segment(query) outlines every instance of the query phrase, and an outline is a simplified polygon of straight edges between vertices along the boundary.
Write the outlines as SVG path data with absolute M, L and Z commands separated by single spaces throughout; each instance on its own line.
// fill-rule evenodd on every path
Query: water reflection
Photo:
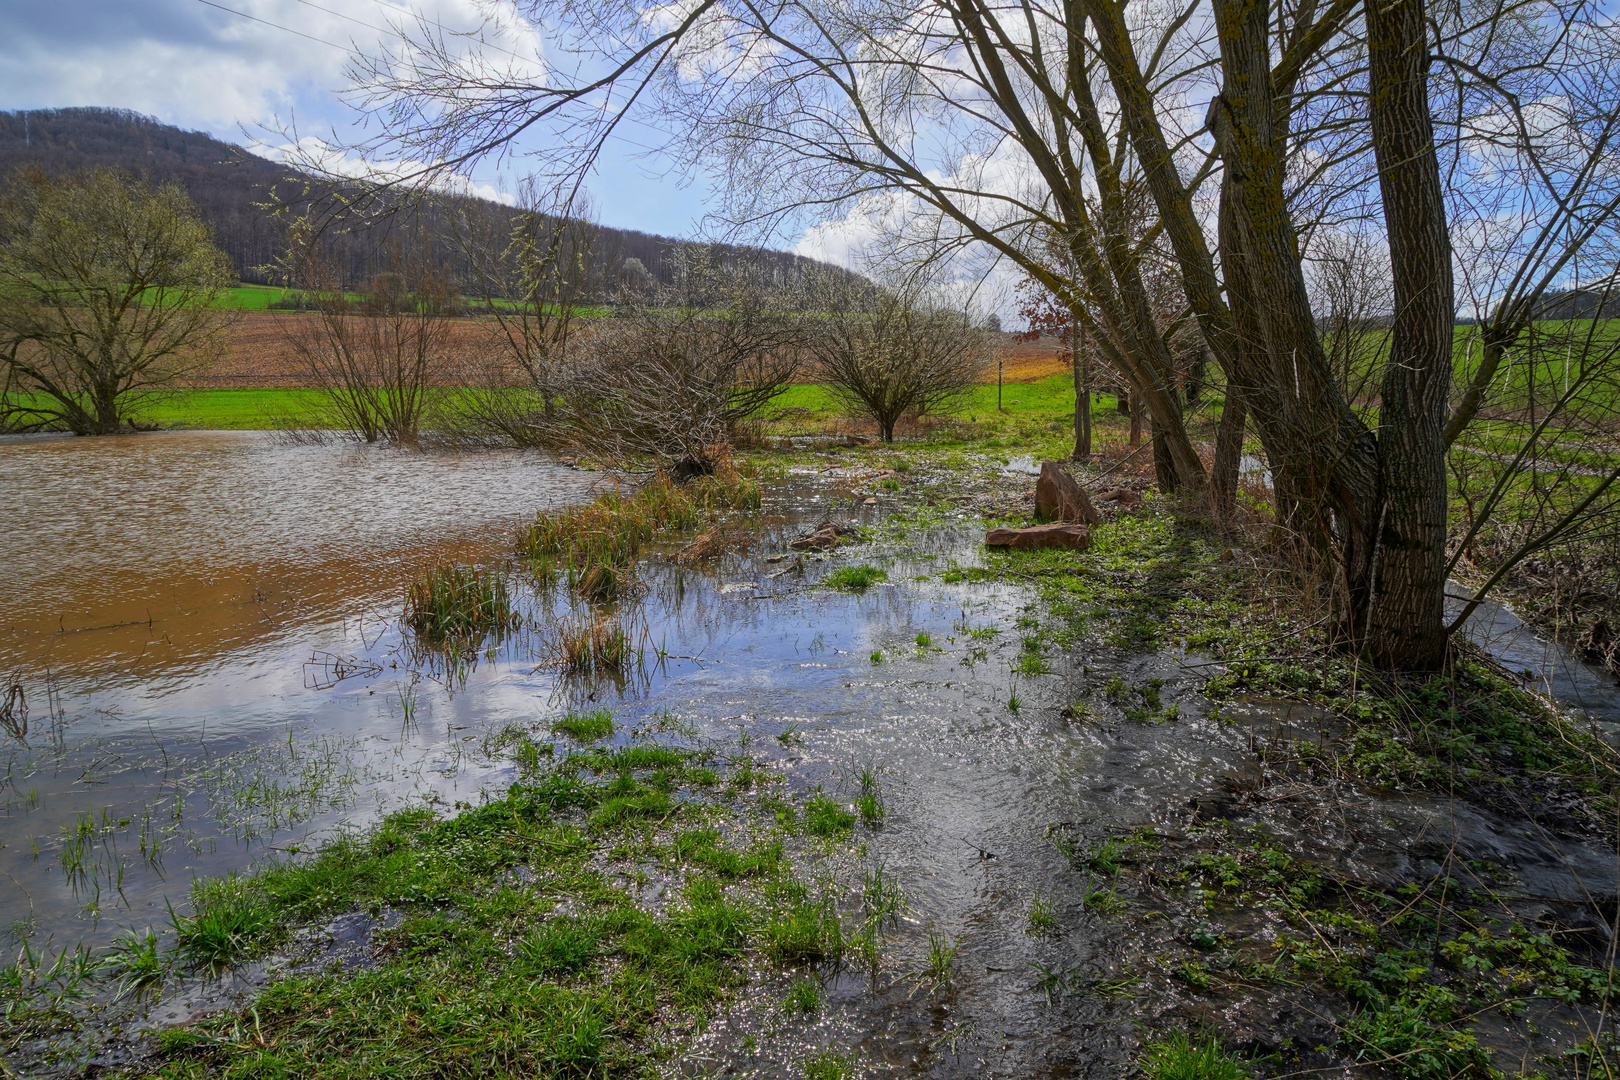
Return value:
M 180 895 L 193 874 L 237 868 L 269 846 L 297 848 L 310 833 L 364 820 L 408 797 L 455 798 L 482 776 L 466 766 L 474 713 L 532 710 L 528 694 L 488 692 L 477 707 L 407 670 L 394 620 L 405 583 L 434 558 L 505 559 L 517 523 L 542 507 L 585 498 L 600 478 L 522 453 L 420 454 L 357 445 L 291 446 L 262 433 L 206 432 L 79 438 L 0 438 L 0 481 L 6 524 L 0 533 L 0 695 L 10 707 L 0 752 L 0 915 L 18 931 L 105 938 L 104 924 L 162 922 L 164 896 Z M 486 676 L 535 665 L 516 642 L 499 660 L 483 661 Z

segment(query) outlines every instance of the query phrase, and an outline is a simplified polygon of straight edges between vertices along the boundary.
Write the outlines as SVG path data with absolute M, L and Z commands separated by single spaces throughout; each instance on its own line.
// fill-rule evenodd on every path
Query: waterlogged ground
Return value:
M 642 594 L 609 613 L 629 631 L 636 653 L 620 677 L 564 677 L 559 633 L 585 610 L 515 574 L 524 630 L 459 659 L 423 653 L 396 621 L 408 564 L 392 545 L 409 534 L 426 551 L 498 559 L 513 503 L 578 497 L 589 478 L 516 457 L 497 466 L 305 447 L 298 476 L 358 459 L 355 475 L 408 486 L 373 523 L 426 515 L 457 534 L 370 528 L 333 563 L 370 567 L 316 602 L 288 587 L 280 626 L 223 635 L 216 651 L 132 652 L 133 627 L 72 662 L 15 652 L 32 709 L 27 733 L 11 739 L 4 895 L 14 941 L 40 954 L 153 926 L 161 953 L 174 947 L 167 905 L 194 914 L 193 876 L 304 862 L 323 840 L 407 804 L 428 807 L 351 857 L 383 883 L 329 907 L 289 870 L 263 894 L 316 914 L 308 928 L 222 980 L 170 968 L 167 983 L 98 1014 L 137 1022 L 134 1037 L 14 1021 L 10 1053 L 25 1068 L 68 1073 L 93 1065 L 178 1076 L 659 1073 L 686 1076 L 1116 1076 L 1165 1030 L 1211 1031 L 1258 1073 L 1383 1071 L 1438 1080 L 1491 1067 L 1525 1074 L 1604 1029 L 1603 953 L 1616 878 L 1613 851 L 1565 789 L 1510 781 L 1475 799 L 1441 796 L 1418 742 L 1355 743 L 1352 776 L 1341 690 L 1229 657 L 1291 653 L 1301 613 L 1245 595 L 1242 557 L 1164 503 L 1109 516 L 1089 552 L 990 559 L 979 544 L 986 519 L 1027 513 L 1027 463 L 973 454 L 923 457 L 901 472 L 811 455 L 779 459 L 765 508 L 724 556 L 682 561 L 678 541 L 641 568 Z M 826 516 L 867 526 L 864 540 L 825 556 L 788 556 L 786 542 Z M 463 510 L 496 468 L 505 480 L 476 522 L 429 506 L 458 469 L 471 470 Z M 553 731 L 559 719 L 604 711 L 612 733 Z M 180 603 L 148 629 L 201 640 Z M 830 575 L 863 566 L 883 572 L 867 588 L 831 588 Z M 434 963 L 440 1000 L 424 1005 L 417 982 Z M 263 551 L 281 551 L 303 534 L 295 523 Z M 1551 935 L 1526 947 L 1508 924 Z

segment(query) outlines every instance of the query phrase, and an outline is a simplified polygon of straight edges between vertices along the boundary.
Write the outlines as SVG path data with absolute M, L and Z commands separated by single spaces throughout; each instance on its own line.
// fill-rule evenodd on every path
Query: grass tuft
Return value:
M 820 984 L 815 979 L 806 977 L 798 980 L 791 987 L 783 1001 L 783 1009 L 790 1014 L 809 1015 L 819 1012 L 822 1005 L 822 992 Z
M 454 563 L 441 563 L 431 568 L 410 585 L 406 598 L 404 620 L 417 634 L 430 641 L 462 640 L 477 641 L 515 629 L 521 621 L 513 608 L 505 579 L 489 569 Z
M 181 961 L 192 970 L 219 971 L 262 950 L 268 944 L 266 938 L 276 925 L 272 911 L 262 894 L 241 878 L 231 876 L 220 879 L 196 881 L 192 890 L 192 915 L 188 917 L 170 913 L 176 936 L 176 951 Z
M 576 622 L 565 624 L 561 629 L 558 643 L 564 670 L 573 674 L 597 675 L 604 674 L 619 674 L 624 671 L 632 655 L 629 635 L 617 621 L 603 618 L 588 623 Z
M 519 533 L 518 549 L 537 578 L 548 582 L 559 572 L 565 573 L 576 594 L 593 603 L 609 603 L 633 588 L 633 566 L 646 547 L 663 532 L 686 530 L 714 520 L 727 511 L 757 511 L 761 502 L 761 488 L 755 480 L 732 473 L 699 478 L 685 485 L 661 473 L 631 493 L 616 489 L 584 505 L 542 513 Z
M 854 591 L 861 591 L 887 579 L 886 570 L 868 565 L 840 567 L 831 572 L 824 580 L 829 587 Z
M 551 730 L 581 742 L 599 741 L 612 735 L 615 730 L 615 725 L 610 711 L 604 708 L 588 714 L 570 714 L 551 724 Z
M 1177 1033 L 1166 1039 L 1148 1044 L 1142 1065 L 1148 1080 L 1242 1080 L 1249 1075 L 1242 1063 L 1225 1052 L 1218 1040 L 1212 1036 L 1196 1041 L 1184 1033 Z
M 807 800 L 804 810 L 804 822 L 806 830 L 814 835 L 824 837 L 834 837 L 848 833 L 852 827 L 856 816 L 829 798 L 819 795 Z

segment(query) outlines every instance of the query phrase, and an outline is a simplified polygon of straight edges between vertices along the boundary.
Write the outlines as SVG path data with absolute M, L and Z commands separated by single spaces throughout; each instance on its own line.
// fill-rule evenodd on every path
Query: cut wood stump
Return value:
M 1080 524 L 1053 523 L 1021 528 L 1000 528 L 989 531 L 984 541 L 986 546 L 1019 550 L 1031 550 L 1050 547 L 1083 550 L 1089 546 L 1090 536 L 1088 527 Z

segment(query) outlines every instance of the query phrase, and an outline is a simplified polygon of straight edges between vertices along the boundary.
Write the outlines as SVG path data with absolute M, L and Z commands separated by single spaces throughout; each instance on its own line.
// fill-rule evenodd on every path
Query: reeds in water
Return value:
M 598 619 L 589 623 L 573 623 L 563 626 L 560 637 L 561 665 L 568 673 L 586 675 L 610 675 L 623 673 L 630 661 L 633 654 L 629 635 L 616 620 Z
M 545 581 L 564 571 L 578 595 L 593 602 L 611 602 L 631 585 L 631 568 L 649 543 L 662 532 L 688 529 L 713 520 L 726 511 L 752 511 L 760 506 L 761 490 L 757 481 L 735 474 L 701 477 L 684 484 L 660 474 L 630 494 L 618 489 L 601 495 L 591 503 L 541 514 L 519 534 L 518 548 L 537 577 Z
M 507 584 L 499 574 L 489 569 L 454 563 L 441 563 L 431 568 L 411 584 L 407 593 L 404 620 L 420 637 L 432 641 L 463 640 L 478 641 L 489 635 L 500 635 L 516 628 L 521 619 L 513 608 Z

